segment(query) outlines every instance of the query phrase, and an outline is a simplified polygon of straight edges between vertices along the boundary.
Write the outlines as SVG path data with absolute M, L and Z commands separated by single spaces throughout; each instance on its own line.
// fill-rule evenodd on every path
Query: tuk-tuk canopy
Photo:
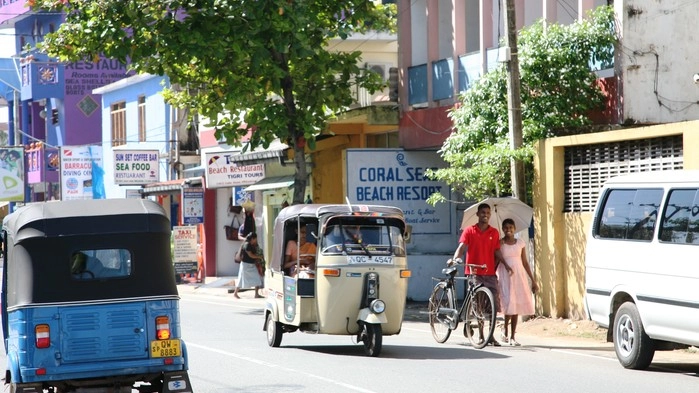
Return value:
M 171 233 L 170 221 L 161 206 L 152 201 L 143 199 L 108 199 L 104 200 L 79 200 L 36 203 L 21 207 L 3 220 L 3 227 L 5 264 L 3 274 L 3 306 L 9 308 L 29 305 L 121 299 L 158 296 L 170 297 L 178 295 L 170 253 Z M 78 280 L 71 275 L 71 257 L 81 250 L 120 250 L 129 257 L 122 262 L 128 274 L 106 279 Z

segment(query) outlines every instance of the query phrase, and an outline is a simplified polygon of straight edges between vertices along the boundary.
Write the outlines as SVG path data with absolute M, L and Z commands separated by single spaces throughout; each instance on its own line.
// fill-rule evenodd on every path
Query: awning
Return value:
M 13 91 L 19 91 L 21 87 L 20 85 L 18 67 L 13 58 L 2 58 L 0 61 L 0 96 L 9 100 L 12 95 Z
M 144 185 L 140 192 L 142 196 L 162 194 L 175 194 L 180 192 L 185 185 L 200 185 L 202 182 L 201 177 L 190 177 L 192 178 L 178 179 Z
M 259 190 L 269 190 L 274 189 L 287 188 L 291 186 L 295 183 L 294 177 L 295 176 L 291 175 L 289 176 L 271 177 L 265 178 L 252 185 L 245 188 L 245 191 L 248 192 Z
M 284 152 L 289 146 L 284 145 L 275 148 L 271 147 L 266 150 L 259 151 L 255 151 L 247 153 L 235 155 L 231 155 L 229 158 L 229 162 L 241 163 L 246 165 L 250 165 L 260 163 L 265 163 L 271 160 L 276 161 L 285 156 Z

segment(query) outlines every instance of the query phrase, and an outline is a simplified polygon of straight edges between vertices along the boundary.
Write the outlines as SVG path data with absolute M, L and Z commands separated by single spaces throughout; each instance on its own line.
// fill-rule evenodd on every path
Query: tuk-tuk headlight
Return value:
M 370 304 L 370 309 L 373 313 L 378 314 L 383 313 L 385 310 L 385 306 L 386 308 L 385 302 L 379 299 L 374 299 Z

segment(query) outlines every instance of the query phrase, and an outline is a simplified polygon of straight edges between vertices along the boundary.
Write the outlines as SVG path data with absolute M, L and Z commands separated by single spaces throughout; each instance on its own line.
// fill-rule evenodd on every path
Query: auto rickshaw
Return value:
M 170 252 L 170 221 L 157 203 L 140 199 L 113 199 L 46 202 L 25 205 L 4 218 L 2 228 L 4 265 L 1 290 L 3 343 L 7 356 L 5 380 L 10 392 L 132 392 L 133 388 L 141 392 L 192 392 L 188 374 L 187 351 L 180 332 L 179 299 Z
M 334 335 L 350 335 L 362 342 L 367 356 L 378 356 L 381 352 L 383 335 L 400 334 L 406 300 L 408 283 L 411 273 L 408 268 L 404 236 L 407 231 L 403 213 L 399 208 L 386 206 L 302 204 L 283 208 L 275 220 L 273 252 L 265 273 L 266 302 L 264 331 L 266 330 L 268 344 L 273 347 L 280 346 L 283 334 L 296 331 Z M 316 243 L 315 252 L 305 256 L 301 250 L 303 228 L 308 242 Z M 289 253 L 299 257 L 287 264 Z M 289 247 L 298 247 L 290 252 Z

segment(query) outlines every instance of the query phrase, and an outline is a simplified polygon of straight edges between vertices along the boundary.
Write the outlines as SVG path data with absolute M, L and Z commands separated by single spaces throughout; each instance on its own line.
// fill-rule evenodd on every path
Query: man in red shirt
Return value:
M 480 268 L 470 269 L 467 265 L 465 268 L 465 274 L 472 274 L 476 275 L 477 281 L 490 289 L 494 296 L 495 305 L 498 312 L 500 311 L 500 306 L 498 286 L 498 280 L 496 274 L 497 267 L 499 263 L 505 264 L 506 270 L 511 273 L 512 269 L 506 264 L 500 250 L 500 240 L 499 233 L 497 229 L 489 225 L 491 210 L 488 204 L 483 203 L 479 205 L 477 211 L 478 223 L 463 230 L 459 240 L 459 245 L 454 253 L 452 261 L 458 259 L 466 252 L 466 265 L 470 264 L 485 265 L 485 268 Z M 499 343 L 493 339 L 492 344 L 499 347 Z

